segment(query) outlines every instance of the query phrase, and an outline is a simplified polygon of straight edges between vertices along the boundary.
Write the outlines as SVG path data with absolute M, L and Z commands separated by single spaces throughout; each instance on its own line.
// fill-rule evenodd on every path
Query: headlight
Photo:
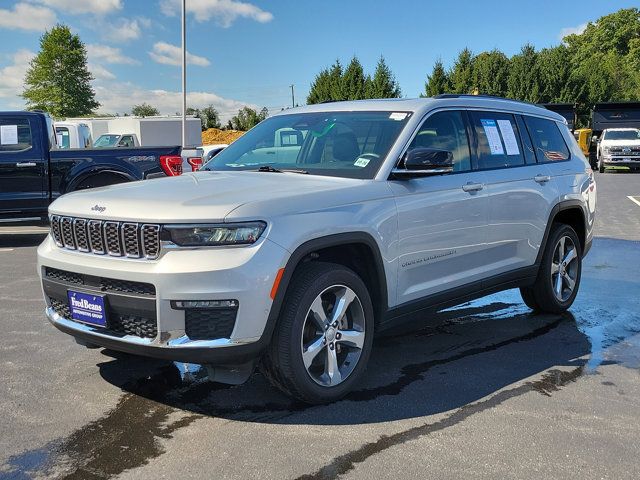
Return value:
M 163 227 L 163 239 L 171 241 L 180 246 L 213 246 L 236 245 L 246 245 L 255 243 L 266 228 L 266 223 L 262 222 L 250 222 L 247 223 L 213 224 L 193 225 L 169 225 Z

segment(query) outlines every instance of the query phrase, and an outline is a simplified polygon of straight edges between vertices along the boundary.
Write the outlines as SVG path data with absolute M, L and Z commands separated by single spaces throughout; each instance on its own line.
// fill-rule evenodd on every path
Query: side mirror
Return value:
M 591 141 L 595 143 L 598 142 L 599 142 L 599 138 L 595 135 L 594 134 L 591 138 Z
M 406 152 L 403 163 L 405 168 L 397 168 L 392 171 L 393 178 L 400 179 L 404 179 L 447 174 L 453 172 L 453 153 L 449 151 L 430 148 L 418 147 Z

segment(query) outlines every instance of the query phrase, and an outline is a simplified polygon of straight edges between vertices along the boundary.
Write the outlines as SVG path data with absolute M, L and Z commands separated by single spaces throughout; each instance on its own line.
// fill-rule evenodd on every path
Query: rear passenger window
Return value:
M 541 118 L 525 116 L 525 121 L 532 138 L 537 158 L 539 162 L 549 162 L 566 160 L 570 157 L 569 150 L 555 121 Z
M 525 158 L 526 164 L 536 164 L 536 158 L 534 148 L 531 139 L 530 135 L 522 117 L 523 116 L 517 115 L 516 118 L 520 134 L 520 138 L 523 144 L 523 151 Z
M 30 125 L 27 118 L 3 117 L 0 120 L 0 152 L 13 152 L 26 150 L 32 148 L 32 135 Z
M 514 116 L 510 114 L 491 112 L 470 112 L 478 143 L 477 147 L 478 169 L 488 169 L 521 166 L 525 164 L 522 146 L 518 132 L 518 128 Z
M 453 172 L 471 171 L 471 162 L 468 137 L 464 122 L 460 111 L 442 111 L 434 114 L 425 120 L 413 141 L 409 147 L 409 150 L 416 148 L 429 148 L 448 151 L 453 154 Z

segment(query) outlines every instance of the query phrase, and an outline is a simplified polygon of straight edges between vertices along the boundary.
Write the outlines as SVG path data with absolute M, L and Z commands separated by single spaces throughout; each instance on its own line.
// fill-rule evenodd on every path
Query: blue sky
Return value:
M 372 71 L 380 54 L 385 57 L 407 97 L 418 97 L 435 60 L 439 58 L 448 66 L 463 47 L 468 46 L 475 52 L 497 48 L 512 56 L 527 41 L 539 49 L 559 43 L 562 33 L 578 30 L 588 22 L 619 9 L 637 6 L 637 2 L 609 0 L 556 1 L 460 1 L 396 0 L 392 2 L 369 0 L 245 0 L 188 0 L 188 49 L 191 55 L 188 71 L 189 105 L 201 107 L 213 102 L 225 119 L 246 104 L 257 107 L 267 106 L 273 112 L 291 104 L 289 84 L 295 84 L 297 101 L 303 103 L 315 74 L 338 58 L 346 64 L 354 54 L 359 57 L 367 71 Z M 90 67 L 96 78 L 94 85 L 103 112 L 126 112 L 135 104 L 145 101 L 157 106 L 163 113 L 174 113 L 180 109 L 180 69 L 178 65 L 180 38 L 179 0 L 0 0 L 0 109 L 22 108 L 22 80 L 29 61 L 37 50 L 41 33 L 57 22 L 68 24 L 88 46 Z

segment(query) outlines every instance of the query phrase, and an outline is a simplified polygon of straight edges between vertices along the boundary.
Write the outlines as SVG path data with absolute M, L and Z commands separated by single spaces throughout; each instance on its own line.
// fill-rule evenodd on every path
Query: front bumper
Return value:
M 640 157 L 619 156 L 603 155 L 602 160 L 602 165 L 606 168 L 621 168 L 635 170 L 640 170 Z
M 230 365 L 244 363 L 260 355 L 269 340 L 266 326 L 272 304 L 270 294 L 278 269 L 283 267 L 288 257 L 288 252 L 265 238 L 250 247 L 167 250 L 158 260 L 144 260 L 108 257 L 70 251 L 57 247 L 49 236 L 38 249 L 38 265 L 47 305 L 46 315 L 55 327 L 87 344 L 91 344 L 129 353 L 177 361 L 218 365 Z M 109 305 L 154 319 L 153 339 L 126 332 L 115 333 L 110 330 L 81 323 L 62 316 L 52 303 L 62 301 L 67 290 L 96 292 L 96 286 L 72 285 L 47 277 L 47 268 L 74 273 L 89 279 L 109 279 L 150 284 L 156 289 L 151 296 L 124 294 L 107 290 L 105 294 Z M 187 335 L 185 324 L 185 310 L 174 308 L 173 302 L 180 300 L 231 300 L 237 300 L 238 306 L 232 331 L 225 338 L 193 339 Z

